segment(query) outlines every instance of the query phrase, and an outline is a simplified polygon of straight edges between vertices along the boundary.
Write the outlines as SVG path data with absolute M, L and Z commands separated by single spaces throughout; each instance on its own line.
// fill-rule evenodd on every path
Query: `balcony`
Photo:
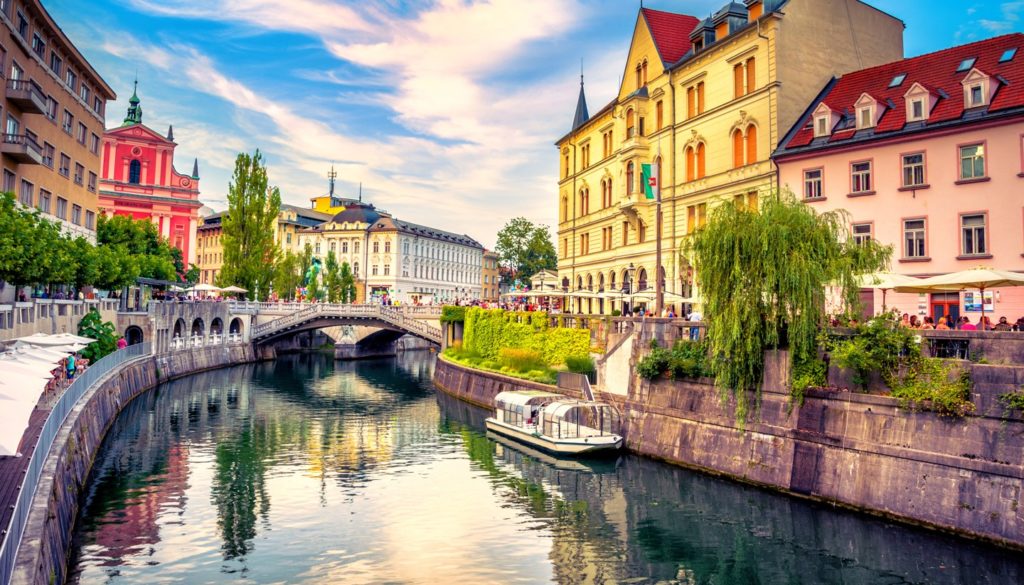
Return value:
M 26 79 L 9 79 L 7 83 L 6 95 L 8 100 L 26 114 L 41 114 L 45 115 L 47 112 L 47 101 L 40 87 L 36 82 Z
M 0 142 L 0 153 L 21 164 L 42 164 L 43 156 L 41 148 L 34 139 L 24 134 L 3 134 L 2 142 Z

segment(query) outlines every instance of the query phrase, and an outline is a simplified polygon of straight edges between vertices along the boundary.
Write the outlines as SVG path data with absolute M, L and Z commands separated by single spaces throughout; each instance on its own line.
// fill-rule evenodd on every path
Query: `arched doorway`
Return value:
M 637 283 L 637 290 L 642 291 L 648 288 L 647 275 L 646 269 L 640 268 L 638 272 Z
M 173 338 L 182 338 L 185 334 L 185 323 L 183 319 L 179 318 L 175 323 L 173 333 Z
M 217 317 L 212 320 L 210 327 L 210 334 L 213 339 L 213 343 L 219 343 L 221 339 L 223 332 L 223 323 L 221 318 Z
M 130 326 L 125 330 L 124 337 L 128 346 L 141 344 L 144 340 L 144 335 L 142 329 L 137 326 Z
M 236 317 L 231 320 L 229 327 L 229 333 L 231 341 L 240 341 L 242 336 L 243 328 L 243 324 L 241 318 Z
M 204 321 L 200 318 L 195 318 L 192 324 L 191 331 L 191 337 L 201 337 L 205 335 L 205 326 Z

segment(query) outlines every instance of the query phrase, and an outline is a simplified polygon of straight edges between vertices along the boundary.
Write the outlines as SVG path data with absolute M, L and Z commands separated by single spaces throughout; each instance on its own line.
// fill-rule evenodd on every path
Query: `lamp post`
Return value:
M 633 285 L 636 269 L 635 265 L 631 262 L 627 268 L 627 282 L 624 288 L 628 299 L 628 308 L 631 313 L 632 311 L 632 303 Z

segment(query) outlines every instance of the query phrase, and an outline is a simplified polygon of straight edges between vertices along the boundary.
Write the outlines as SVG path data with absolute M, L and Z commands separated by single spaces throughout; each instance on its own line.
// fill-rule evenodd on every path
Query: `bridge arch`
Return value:
M 242 335 L 243 333 L 244 324 L 242 319 L 238 317 L 234 317 L 229 324 L 229 334 L 234 335 Z

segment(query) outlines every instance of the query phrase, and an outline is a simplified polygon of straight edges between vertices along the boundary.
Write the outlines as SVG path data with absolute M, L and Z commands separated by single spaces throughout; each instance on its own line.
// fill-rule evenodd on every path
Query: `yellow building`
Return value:
M 830 78 L 854 70 L 903 58 L 903 22 L 858 0 L 750 0 L 730 3 L 706 19 L 643 8 L 639 11 L 618 96 L 590 117 L 582 84 L 571 132 L 559 140 L 558 231 L 559 277 L 564 290 L 604 293 L 587 299 L 587 292 L 574 297 L 569 309 L 575 312 L 608 313 L 623 306 L 615 292 L 655 291 L 656 203 L 643 195 L 641 183 L 642 165 L 656 163 L 662 202 L 662 267 L 666 306 L 682 312 L 683 298 L 697 297 L 692 271 L 680 255 L 684 238 L 705 223 L 709 206 L 728 201 L 757 206 L 759 194 L 775 189 L 776 173 L 769 156 L 782 137 Z
M 355 200 L 342 198 L 335 195 L 335 181 L 337 174 L 333 166 L 328 174 L 329 184 L 329 191 L 327 194 L 310 198 L 311 204 L 311 208 L 315 211 L 333 216 L 343 211 L 346 206 L 358 202 Z M 360 201 L 361 199 L 361 184 L 360 186 Z
M 500 277 L 499 263 L 500 257 L 496 252 L 485 249 L 483 253 L 481 300 L 498 302 L 500 293 L 499 291 Z

